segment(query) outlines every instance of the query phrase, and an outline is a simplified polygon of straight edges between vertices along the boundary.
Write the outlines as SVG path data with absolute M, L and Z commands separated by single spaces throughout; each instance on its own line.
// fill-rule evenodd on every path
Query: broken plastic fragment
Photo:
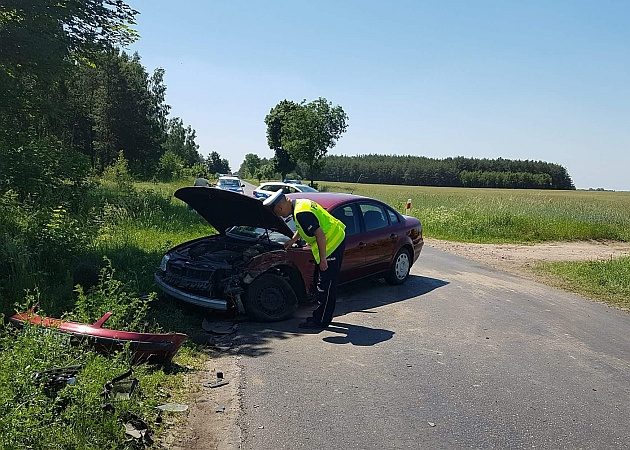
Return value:
M 146 422 L 137 416 L 131 413 L 129 413 L 126 418 L 127 419 L 124 425 L 125 430 L 125 434 L 147 445 L 151 445 L 153 442 L 152 438 L 151 433 Z
M 204 318 L 202 322 L 202 329 L 208 333 L 219 334 L 224 335 L 233 333 L 237 330 L 237 325 L 233 323 L 227 322 L 211 322 Z
M 229 384 L 229 381 L 223 379 L 212 382 L 208 382 L 203 384 L 204 387 L 213 388 L 215 388 L 223 386 Z
M 175 403 L 169 403 L 161 405 L 160 405 L 156 407 L 158 409 L 162 411 L 175 412 L 183 412 L 188 410 L 188 405 Z

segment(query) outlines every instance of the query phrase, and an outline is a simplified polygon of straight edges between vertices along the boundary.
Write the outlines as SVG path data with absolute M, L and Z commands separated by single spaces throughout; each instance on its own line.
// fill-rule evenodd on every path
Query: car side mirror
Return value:
M 245 186 L 244 182 L 242 185 L 241 183 L 241 187 L 245 187 Z

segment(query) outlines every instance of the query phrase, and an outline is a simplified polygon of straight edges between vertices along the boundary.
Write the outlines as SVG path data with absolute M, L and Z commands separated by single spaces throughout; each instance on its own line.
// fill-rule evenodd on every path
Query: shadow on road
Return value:
M 354 312 L 378 313 L 372 309 L 386 305 L 417 298 L 445 285 L 449 282 L 429 277 L 411 275 L 405 284 L 398 286 L 391 286 L 381 280 L 375 279 L 362 280 L 347 284 L 339 288 L 339 299 L 336 307 L 335 318 Z M 271 343 L 276 340 L 283 340 L 303 335 L 298 327 L 299 322 L 311 312 L 314 304 L 300 309 L 295 318 L 283 322 L 267 323 L 259 323 L 244 321 L 239 323 L 237 333 L 226 336 L 215 336 L 207 334 L 207 343 L 215 347 L 218 351 L 255 357 L 262 356 L 272 351 Z M 337 336 L 327 336 L 323 338 L 324 342 L 335 344 L 351 344 L 357 346 L 371 346 L 391 339 L 395 333 L 389 330 L 377 329 L 335 321 L 326 330 L 337 333 Z M 210 315 L 207 320 L 213 320 Z
M 395 333 L 389 330 L 372 328 L 340 322 L 333 322 L 325 329 L 340 334 L 337 336 L 329 336 L 322 339 L 325 342 L 333 344 L 351 344 L 357 346 L 372 346 L 391 339 Z
M 395 286 L 391 286 L 381 279 L 371 279 L 361 280 L 341 286 L 339 289 L 339 298 L 335 312 L 335 316 L 340 316 L 352 312 L 369 312 L 370 309 L 411 299 L 424 295 L 436 289 L 447 285 L 448 281 L 422 276 L 414 275 L 410 275 L 408 279 L 403 285 Z

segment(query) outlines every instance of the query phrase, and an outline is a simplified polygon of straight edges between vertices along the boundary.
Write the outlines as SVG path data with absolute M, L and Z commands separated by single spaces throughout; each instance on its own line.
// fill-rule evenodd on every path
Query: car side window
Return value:
M 387 212 L 389 216 L 390 223 L 393 225 L 394 224 L 399 223 L 399 218 L 397 214 L 392 210 L 388 208 L 386 208 Z
M 345 232 L 346 236 L 351 236 L 356 234 L 360 232 L 359 217 L 355 213 L 355 209 L 351 205 L 347 205 L 336 208 L 331 214 L 338 219 L 346 225 Z
M 286 194 L 293 193 L 297 192 L 294 187 L 288 186 L 283 186 L 283 192 Z
M 362 203 L 360 205 L 360 209 L 363 216 L 365 226 L 367 231 L 371 231 L 386 227 L 389 225 L 385 212 L 381 206 L 373 204 Z

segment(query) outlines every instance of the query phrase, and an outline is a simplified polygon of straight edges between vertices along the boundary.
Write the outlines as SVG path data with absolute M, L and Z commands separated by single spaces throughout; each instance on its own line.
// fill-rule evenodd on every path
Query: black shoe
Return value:
M 324 329 L 324 326 L 313 319 L 309 318 L 304 321 L 297 326 L 301 329 L 320 330 L 320 331 Z

